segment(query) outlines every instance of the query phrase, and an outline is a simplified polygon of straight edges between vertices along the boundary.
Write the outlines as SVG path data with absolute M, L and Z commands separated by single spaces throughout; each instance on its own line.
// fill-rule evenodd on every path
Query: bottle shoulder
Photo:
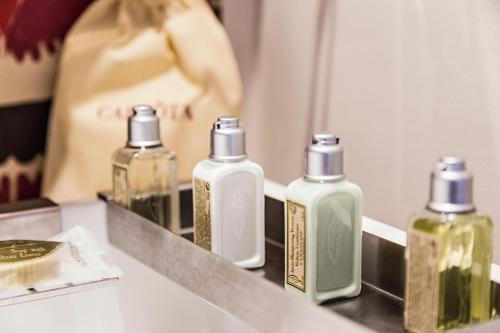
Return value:
M 491 218 L 488 216 L 477 212 L 462 214 L 447 214 L 434 212 L 427 210 L 425 210 L 419 214 L 411 216 L 409 226 L 410 230 L 417 230 L 434 233 L 444 233 L 448 231 L 469 227 L 488 229 L 493 229 L 493 224 Z
M 360 198 L 364 197 L 363 196 L 363 194 L 362 190 L 360 186 L 348 180 L 345 180 L 344 183 L 345 188 L 354 195 Z
M 115 165 L 127 165 L 134 156 L 134 152 L 128 148 L 124 147 L 125 148 L 120 148 L 115 151 L 112 157 L 114 166 Z
M 115 152 L 113 155 L 113 162 L 116 164 L 121 164 L 128 165 L 132 163 L 137 160 L 161 160 L 163 159 L 171 161 L 177 159 L 176 152 L 169 150 L 162 146 L 158 147 L 146 148 L 142 148 L 124 147 L 117 150 Z
M 163 157 L 169 159 L 176 159 L 176 156 L 177 157 L 175 152 L 171 150 L 169 150 L 163 146 L 159 146 L 157 147 L 142 149 L 140 149 L 135 152 L 134 157 L 139 158 L 156 158 Z
M 345 179 L 334 182 L 321 183 L 308 181 L 302 177 L 292 181 L 287 187 L 285 197 L 290 198 L 307 199 L 308 201 L 313 200 L 336 193 L 345 193 L 351 195 L 355 200 L 360 201 L 362 200 L 362 192 L 359 186 Z
M 246 163 L 249 167 L 255 170 L 255 172 L 259 173 L 263 175 L 264 175 L 264 171 L 261 165 L 257 163 L 250 160 L 247 160 Z
M 230 173 L 236 172 L 247 171 L 252 173 L 258 176 L 263 178 L 264 173 L 262 167 L 258 164 L 249 160 L 233 163 L 229 163 L 213 161 L 209 159 L 205 159 L 197 163 L 193 171 L 193 177 L 197 177 L 208 178 L 226 175 Z
M 345 179 L 333 182 L 322 182 L 324 183 L 308 181 L 302 177 L 296 179 L 289 183 L 287 187 L 287 191 L 299 190 L 311 192 L 319 191 L 326 192 L 353 192 L 357 195 L 362 195 L 361 188 L 357 185 Z

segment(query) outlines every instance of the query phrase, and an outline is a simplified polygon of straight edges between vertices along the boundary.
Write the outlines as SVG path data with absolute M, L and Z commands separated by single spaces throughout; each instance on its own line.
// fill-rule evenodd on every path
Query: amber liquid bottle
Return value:
M 490 217 L 476 213 L 472 200 L 472 176 L 465 168 L 465 161 L 455 157 L 445 157 L 440 160 L 431 176 L 430 200 L 424 213 L 412 219 L 409 226 L 406 256 L 405 319 L 405 328 L 411 332 L 438 332 L 464 325 L 485 321 L 490 318 L 490 273 L 492 257 L 492 241 L 493 229 Z
M 133 110 L 133 115 L 128 118 L 128 140 L 126 146 L 117 150 L 113 156 L 113 196 L 116 203 L 164 227 L 173 232 L 178 233 L 180 229 L 179 214 L 179 199 L 177 175 L 177 161 L 176 154 L 163 146 L 160 139 L 159 120 L 154 109 L 148 106 L 136 106 Z

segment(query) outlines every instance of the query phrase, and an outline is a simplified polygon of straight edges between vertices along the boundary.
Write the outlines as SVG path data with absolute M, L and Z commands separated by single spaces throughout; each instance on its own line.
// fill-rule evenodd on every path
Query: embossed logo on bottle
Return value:
M 333 193 L 320 199 L 317 206 L 316 255 L 316 287 L 318 292 L 326 292 L 341 288 L 347 287 L 353 283 L 354 265 L 357 265 L 354 251 L 355 241 L 355 234 L 354 202 L 352 196 L 347 193 Z
M 231 225 L 232 231 L 237 240 L 241 240 L 247 223 L 248 217 L 246 216 L 247 208 L 247 202 L 249 202 L 248 198 L 244 193 L 239 187 L 235 187 L 231 195 Z
M 340 253 L 341 245 L 341 235 L 338 220 L 337 222 L 337 217 L 333 214 L 328 227 L 328 256 L 332 264 L 335 265 L 338 260 Z
M 344 209 L 337 201 L 333 200 L 330 204 L 330 208 L 332 212 L 328 227 L 328 256 L 332 264 L 336 266 L 340 257 L 342 248 L 343 235 L 346 230 L 344 226 L 348 227 L 347 233 L 350 229 L 351 219 L 349 212 Z

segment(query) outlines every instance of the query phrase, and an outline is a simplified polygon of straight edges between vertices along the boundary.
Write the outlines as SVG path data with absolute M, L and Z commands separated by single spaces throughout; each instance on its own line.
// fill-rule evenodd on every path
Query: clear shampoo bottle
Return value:
M 456 157 L 441 158 L 431 176 L 430 199 L 425 211 L 421 214 L 412 218 L 409 226 L 406 253 L 405 323 L 406 330 L 413 332 L 437 332 L 490 319 L 490 273 L 492 257 L 492 243 L 493 227 L 489 217 L 476 212 L 472 199 L 472 175 L 466 171 L 464 160 Z
M 343 172 L 343 151 L 336 137 L 330 134 L 314 134 L 312 140 L 312 144 L 305 149 L 305 169 L 304 176 L 290 183 L 286 190 L 285 201 L 285 287 L 287 291 L 305 298 L 316 303 L 320 303 L 336 298 L 357 296 L 361 291 L 361 251 L 362 193 L 359 187 L 346 179 Z
M 116 203 L 138 214 L 163 226 L 173 232 L 178 233 L 180 228 L 179 213 L 179 198 L 177 174 L 177 161 L 176 154 L 163 146 L 160 137 L 159 119 L 156 115 L 156 111 L 148 106 L 135 106 L 132 114 L 128 119 L 128 138 L 126 146 L 117 150 L 114 154 L 112 171 L 113 183 L 113 198 Z
M 245 146 L 245 133 L 243 128 L 239 127 L 237 117 L 221 117 L 214 123 L 211 133 L 211 151 L 209 158 L 198 163 L 193 171 L 194 240 L 196 244 L 225 258 L 237 265 L 244 268 L 256 268 L 264 265 L 265 257 L 264 214 L 264 175 L 261 167 L 248 159 Z

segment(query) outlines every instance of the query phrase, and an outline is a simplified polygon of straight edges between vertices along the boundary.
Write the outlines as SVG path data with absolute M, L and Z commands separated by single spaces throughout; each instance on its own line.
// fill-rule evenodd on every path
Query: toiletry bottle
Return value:
M 254 268 L 263 266 L 265 259 L 264 214 L 263 170 L 259 165 L 250 161 L 246 154 L 244 129 L 239 126 L 237 117 L 220 117 L 213 125 L 211 132 L 211 151 L 209 158 L 198 163 L 193 170 L 194 240 L 196 244 L 225 258 L 237 265 L 244 268 Z
M 285 289 L 289 292 L 296 294 L 316 303 L 321 303 L 335 298 L 357 296 L 361 288 L 361 247 L 362 193 L 358 186 L 346 180 L 343 170 L 343 151 L 337 138 L 330 134 L 315 134 L 312 138 L 312 144 L 305 149 L 305 169 L 304 176 L 294 181 L 287 186 L 285 197 Z
M 492 238 L 493 230 L 490 217 L 476 213 L 472 198 L 472 174 L 465 170 L 465 160 L 455 157 L 442 157 L 431 175 L 430 198 L 425 211 L 419 216 L 413 218 L 410 223 L 408 233 L 406 255 L 405 322 L 406 329 L 412 332 L 437 332 L 462 325 L 488 320 L 490 316 L 490 274 L 492 255 Z
M 177 163 L 176 154 L 163 146 L 160 137 L 159 119 L 156 115 L 156 111 L 148 106 L 135 106 L 132 114 L 128 119 L 128 140 L 125 147 L 117 150 L 113 156 L 113 198 L 116 203 L 140 215 L 161 225 L 173 232 L 178 233 L 180 228 L 179 215 L 179 199 L 177 173 Z

